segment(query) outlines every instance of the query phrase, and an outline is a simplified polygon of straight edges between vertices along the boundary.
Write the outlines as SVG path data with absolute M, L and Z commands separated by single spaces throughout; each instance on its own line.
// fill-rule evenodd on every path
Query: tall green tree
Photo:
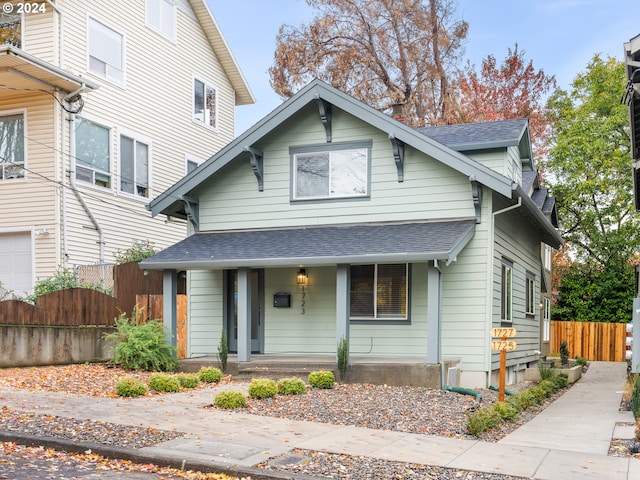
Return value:
M 597 321 L 619 321 L 630 318 L 631 299 L 633 295 L 633 268 L 630 262 L 637 252 L 640 238 L 640 222 L 633 209 L 632 182 L 630 172 L 628 108 L 620 103 L 625 83 L 624 64 L 613 58 L 604 59 L 597 54 L 573 82 L 569 91 L 557 90 L 550 98 L 547 105 L 553 120 L 553 141 L 549 155 L 544 162 L 547 182 L 557 200 L 562 235 L 570 248 L 570 256 L 575 260 L 560 283 L 560 297 L 556 313 L 568 319 L 581 320 L 592 320 L 586 312 L 597 308 Z

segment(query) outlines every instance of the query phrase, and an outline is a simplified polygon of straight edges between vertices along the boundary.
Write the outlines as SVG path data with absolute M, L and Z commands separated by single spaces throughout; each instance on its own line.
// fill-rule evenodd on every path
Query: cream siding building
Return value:
M 219 29 L 205 0 L 165 0 L 127 1 L 49 0 L 32 5 L 31 13 L 18 13 L 21 4 L 15 3 L 13 14 L 1 17 L 3 40 L 13 44 L 0 47 L 0 90 L 0 126 L 3 134 L 0 163 L 0 200 L 6 213 L 0 219 L 0 283 L 20 296 L 31 291 L 34 282 L 52 275 L 60 267 L 114 262 L 114 253 L 130 247 L 135 241 L 149 241 L 162 249 L 187 235 L 186 222 L 151 217 L 146 208 L 148 202 L 233 139 L 235 106 L 254 103 L 254 98 Z

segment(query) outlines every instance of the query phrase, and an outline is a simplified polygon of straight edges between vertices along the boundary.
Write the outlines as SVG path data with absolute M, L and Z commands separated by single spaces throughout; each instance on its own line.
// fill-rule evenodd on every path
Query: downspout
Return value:
M 497 211 L 493 212 L 491 217 L 490 240 L 490 259 L 491 267 L 488 272 L 488 285 L 493 286 L 493 279 L 495 264 L 494 246 L 495 242 L 495 220 L 496 216 L 516 209 L 522 207 L 522 198 L 520 195 L 516 204 L 509 206 Z M 493 293 L 490 287 L 488 290 L 488 295 L 489 315 L 492 323 L 493 319 L 492 317 L 493 307 Z M 491 353 L 488 354 L 487 361 L 487 372 L 491 373 Z M 511 187 L 513 192 L 517 191 L 518 186 L 517 182 L 513 182 Z
M 104 264 L 104 233 L 99 223 L 77 188 L 75 179 L 76 169 L 75 127 L 75 114 L 70 114 L 68 119 L 69 121 L 69 134 L 70 166 L 70 181 L 71 187 L 81 205 L 92 222 L 99 235 L 99 249 L 100 247 L 99 260 L 100 264 Z

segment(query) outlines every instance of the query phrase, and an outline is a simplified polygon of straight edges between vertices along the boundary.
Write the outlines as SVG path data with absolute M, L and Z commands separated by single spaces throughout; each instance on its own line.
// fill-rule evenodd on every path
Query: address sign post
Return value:
M 506 357 L 507 351 L 514 351 L 518 344 L 513 340 L 508 340 L 516 336 L 516 328 L 493 328 L 491 331 L 491 336 L 500 340 L 492 340 L 491 345 L 492 350 L 496 351 L 500 351 L 500 361 L 499 384 L 499 395 L 498 400 L 503 403 L 505 394 L 506 361 Z

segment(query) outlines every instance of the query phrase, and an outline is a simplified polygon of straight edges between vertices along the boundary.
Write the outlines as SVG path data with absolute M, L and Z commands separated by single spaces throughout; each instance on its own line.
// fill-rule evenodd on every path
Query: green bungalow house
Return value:
M 381 363 L 399 358 L 430 366 L 453 365 L 461 386 L 482 387 L 495 381 L 500 355 L 491 349 L 491 328 L 507 326 L 517 329 L 517 349 L 508 353 L 508 381 L 518 381 L 518 372 L 537 361 L 542 341 L 541 302 L 547 288 L 543 252 L 560 245 L 554 201 L 538 183 L 532 160 L 528 121 L 517 120 L 413 129 L 316 79 L 149 204 L 150 213 L 189 220 L 191 236 L 140 263 L 144 270 L 164 270 L 165 324 L 175 335 L 175 288 L 177 271 L 188 270 L 188 357 L 215 355 L 223 329 L 227 330 L 230 351 L 237 352 L 237 362 L 250 362 L 264 356 L 318 355 L 335 359 L 339 340 L 348 339 L 351 359 L 374 358 Z M 445 371 L 444 383 L 452 382 Z

